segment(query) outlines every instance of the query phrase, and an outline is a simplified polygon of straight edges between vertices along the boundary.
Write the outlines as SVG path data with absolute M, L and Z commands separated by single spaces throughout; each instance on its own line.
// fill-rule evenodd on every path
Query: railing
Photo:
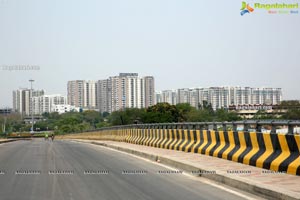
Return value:
M 119 129 L 129 128 L 152 129 L 186 129 L 209 130 L 221 130 L 225 131 L 230 130 L 237 131 L 238 127 L 242 126 L 244 131 L 249 131 L 251 130 L 257 132 L 262 132 L 262 128 L 265 126 L 268 126 L 270 130 L 270 133 L 276 133 L 277 127 L 287 127 L 287 134 L 295 134 L 293 129 L 300 126 L 300 121 L 289 121 L 267 120 L 244 120 L 246 121 L 223 122 L 196 122 L 174 123 L 162 123 L 142 124 L 138 124 L 126 125 L 107 127 L 86 131 L 83 132 L 92 132 L 104 130 Z

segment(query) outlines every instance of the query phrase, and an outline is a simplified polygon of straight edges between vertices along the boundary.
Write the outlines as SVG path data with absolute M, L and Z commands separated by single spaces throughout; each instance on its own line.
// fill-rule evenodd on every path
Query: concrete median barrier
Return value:
M 199 130 L 180 128 L 173 129 L 167 128 L 156 128 L 122 128 L 105 130 L 91 133 L 85 133 L 62 136 L 62 138 L 77 139 L 93 139 L 104 140 L 123 141 L 129 143 L 149 146 L 159 148 L 169 149 L 187 152 L 198 153 L 258 167 L 270 170 L 284 172 L 295 175 L 300 175 L 300 135 L 268 133 L 241 131 L 231 131 Z

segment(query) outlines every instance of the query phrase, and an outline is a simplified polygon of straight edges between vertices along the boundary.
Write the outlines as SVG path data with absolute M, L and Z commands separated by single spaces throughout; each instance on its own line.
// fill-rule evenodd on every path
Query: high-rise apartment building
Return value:
M 184 89 L 178 89 L 177 92 L 177 103 L 189 103 L 190 97 L 190 89 L 186 88 L 182 88 Z
M 156 104 L 155 99 L 155 81 L 153 76 L 146 76 L 142 79 L 144 79 L 145 87 L 144 85 L 145 91 L 145 106 L 146 108 L 150 106 L 152 106 Z
M 111 86 L 111 107 L 108 109 L 112 112 L 119 110 L 125 107 L 126 103 L 126 95 L 125 84 L 126 86 L 125 79 L 123 78 L 121 78 L 117 76 L 113 77 L 111 77 L 109 78 Z M 103 104 L 103 102 L 99 102 L 99 104 L 98 106 Z M 108 111 L 109 110 L 105 111 L 108 112 Z
M 112 88 L 111 79 L 106 79 L 104 80 L 99 80 L 97 86 L 98 91 L 97 89 L 98 98 L 97 96 L 98 102 L 97 104 L 99 109 L 100 113 L 107 112 L 111 113 L 112 106 L 111 108 L 112 102 Z
M 164 102 L 168 103 L 172 105 L 176 105 L 177 103 L 177 92 L 174 90 L 166 90 L 162 91 L 156 92 L 156 103 Z
M 239 87 L 209 87 L 211 88 L 178 89 L 176 95 L 176 100 L 170 101 L 171 94 L 170 90 L 163 91 L 156 94 L 157 96 L 158 102 L 167 102 L 174 105 L 178 103 L 189 103 L 193 106 L 197 108 L 202 105 L 204 101 L 212 105 L 213 109 L 227 108 L 231 105 L 258 105 L 256 104 L 265 105 L 276 105 L 281 103 L 282 97 L 282 92 L 281 88 L 261 88 Z
M 48 113 L 53 112 L 55 104 L 56 105 L 65 105 L 66 103 L 66 97 L 58 94 L 59 95 L 46 95 L 33 97 L 33 114 L 36 115 L 40 115 L 47 112 Z
M 68 104 L 74 106 L 82 108 L 95 109 L 97 106 L 97 85 L 96 81 L 95 81 L 75 80 L 73 81 L 69 81 L 68 84 L 67 94 Z
M 142 89 L 140 88 L 144 86 L 144 82 L 139 78 L 137 73 L 121 73 L 119 76 L 120 80 L 121 78 L 121 83 L 122 83 L 120 92 L 122 93 L 122 109 L 127 108 L 139 108 L 143 107 L 144 102 L 143 101 L 143 95 L 144 91 L 140 90 Z
M 84 108 L 84 89 L 85 81 L 81 80 L 76 80 L 72 81 L 68 81 L 67 92 L 67 100 L 69 105 L 71 105 L 82 108 L 83 106 Z
M 119 76 L 113 76 L 108 79 L 104 80 L 98 80 L 98 107 L 101 112 L 111 112 L 127 108 L 144 108 L 155 104 L 154 80 L 153 76 L 139 77 L 137 73 L 120 73 Z
M 30 115 L 31 113 L 32 106 L 31 95 L 31 90 L 27 88 L 23 88 L 23 89 L 14 90 L 13 93 L 13 110 L 23 115 Z M 43 90 L 33 90 L 32 93 L 32 97 L 36 97 L 44 95 L 45 91 Z
M 97 108 L 97 85 L 96 81 L 92 81 L 91 80 L 87 81 L 84 81 L 84 87 L 83 106 L 85 108 L 93 109 Z
M 215 110 L 219 108 L 225 108 L 229 106 L 229 93 L 228 88 L 220 87 L 212 87 L 208 89 L 208 103 L 210 103 L 211 104 L 213 109 Z M 201 104 L 204 102 L 198 102 Z
M 197 88 L 193 89 L 189 89 L 189 96 L 188 94 L 189 98 L 188 103 L 192 106 L 196 108 L 199 108 L 199 104 L 200 100 L 199 101 L 200 96 L 199 93 L 199 89 Z
M 111 112 L 126 108 L 143 108 L 148 107 L 155 104 L 155 92 L 154 77 L 150 76 L 143 77 L 139 77 L 137 73 L 120 73 L 119 76 L 113 76 L 109 78 L 104 80 L 92 81 L 76 80 L 68 82 L 68 104 L 78 107 L 82 108 L 91 109 L 99 109 L 100 112 Z

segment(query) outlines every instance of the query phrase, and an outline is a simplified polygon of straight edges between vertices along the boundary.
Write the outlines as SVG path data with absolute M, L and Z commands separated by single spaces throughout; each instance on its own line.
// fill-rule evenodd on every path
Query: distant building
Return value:
M 92 81 L 88 80 L 89 81 L 81 80 L 76 80 L 72 81 L 68 81 L 67 90 L 67 94 L 68 104 L 71 105 L 82 108 L 86 108 L 93 109 L 97 108 L 97 85 L 96 81 Z
M 112 101 L 112 88 L 111 79 L 106 79 L 104 80 L 99 80 L 97 85 L 98 85 L 97 89 L 98 89 L 97 93 L 98 97 L 97 96 L 98 103 L 97 103 L 99 111 L 100 112 L 102 113 L 105 112 L 111 113 L 112 105 L 111 107 Z
M 96 81 L 94 81 L 88 80 L 90 81 L 85 81 L 84 94 L 84 103 L 83 108 L 94 109 L 98 108 L 97 107 L 97 85 Z
M 145 106 L 146 108 L 150 106 L 152 106 L 156 104 L 155 95 L 155 81 L 153 76 L 146 76 L 142 79 L 144 79 L 145 85 Z M 141 90 L 143 89 L 142 87 Z
M 31 97 L 31 90 L 26 88 L 24 88 L 22 89 L 14 90 L 13 93 L 13 110 L 23 115 L 30 115 L 31 113 L 32 106 Z M 45 91 L 43 90 L 33 90 L 32 95 L 32 97 L 38 97 L 44 95 Z
M 56 95 L 45 95 L 41 96 L 33 97 L 33 114 L 36 115 L 40 115 L 46 112 L 48 113 L 52 112 L 54 106 L 57 105 L 62 104 L 66 104 L 67 102 L 66 97 L 58 94 Z
M 101 113 L 106 112 L 112 113 L 111 112 L 126 108 L 145 108 L 155 104 L 155 90 L 154 77 L 151 76 L 139 77 L 137 73 L 120 73 L 119 76 L 113 76 L 103 80 L 94 81 L 76 80 L 72 81 L 68 81 L 68 104 L 81 108 L 84 110 L 90 109 L 99 110 Z
M 67 96 L 68 104 L 71 105 L 82 108 L 84 105 L 84 91 L 85 81 L 81 80 L 75 80 L 73 81 L 68 81 L 67 90 Z
M 203 104 L 204 101 L 210 104 L 214 110 L 222 108 L 228 108 L 232 105 L 253 105 L 257 104 L 266 105 L 277 105 L 281 103 L 282 97 L 282 92 L 281 88 L 261 88 L 239 87 L 210 87 L 208 88 L 196 88 L 190 89 L 186 88 L 182 89 L 178 89 L 175 94 L 169 90 L 164 91 L 156 93 L 157 98 L 157 102 L 167 102 L 171 104 L 175 105 L 179 103 L 188 103 L 193 106 L 197 108 Z
M 156 95 L 156 103 L 164 102 L 168 103 L 172 105 L 176 105 L 177 103 L 177 92 L 174 90 L 164 90 L 166 91 L 157 92 Z
M 245 119 L 250 119 L 254 117 L 259 111 L 263 111 L 264 115 L 266 115 L 272 117 L 280 117 L 282 114 L 287 112 L 287 110 L 285 109 L 281 109 L 279 105 L 274 105 L 256 104 L 245 104 L 243 105 L 230 105 L 229 108 L 230 111 L 234 111 L 241 117 Z
M 139 77 L 137 73 L 120 73 L 119 76 L 112 76 L 107 79 L 98 81 L 98 89 L 97 91 L 98 95 L 97 100 L 98 98 L 98 107 L 100 112 L 111 112 L 127 108 L 145 108 L 155 104 L 155 90 L 154 77 L 150 76 L 143 77 Z
M 190 94 L 190 90 L 187 88 L 183 88 L 185 89 L 178 89 L 177 92 L 177 103 L 189 103 L 190 97 L 189 98 Z
M 0 108 L 0 115 L 8 115 L 12 113 L 13 113 L 13 109 L 11 108 Z
M 56 112 L 60 114 L 66 113 L 69 112 L 78 112 L 81 110 L 79 109 L 81 108 L 70 105 L 64 104 L 60 104 L 58 105 L 54 105 L 52 108 L 51 112 Z
M 189 96 L 188 94 L 189 98 L 188 103 L 192 106 L 198 109 L 199 107 L 199 102 L 200 102 L 199 98 L 200 100 L 199 89 L 197 88 L 193 89 L 189 89 Z

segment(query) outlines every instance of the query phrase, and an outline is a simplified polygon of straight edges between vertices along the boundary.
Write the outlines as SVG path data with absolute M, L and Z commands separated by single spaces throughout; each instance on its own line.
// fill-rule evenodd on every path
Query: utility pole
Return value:
M 8 110 L 7 112 L 8 108 L 9 107 L 4 108 L 6 109 L 4 112 L 4 116 L 5 116 L 4 118 L 3 131 L 7 136 L 6 131 L 6 126 L 7 118 L 7 114 Z
M 31 98 L 31 121 L 32 123 L 31 130 L 32 135 L 34 131 L 34 124 L 33 109 L 33 84 L 34 80 L 32 79 L 29 80 L 31 84 L 30 96 Z
M 6 127 L 7 119 L 7 115 L 9 112 L 9 111 L 8 107 L 3 107 L 5 108 L 1 109 L 0 115 L 3 115 L 4 116 L 4 120 L 2 124 L 1 125 L 2 132 L 7 136 Z

